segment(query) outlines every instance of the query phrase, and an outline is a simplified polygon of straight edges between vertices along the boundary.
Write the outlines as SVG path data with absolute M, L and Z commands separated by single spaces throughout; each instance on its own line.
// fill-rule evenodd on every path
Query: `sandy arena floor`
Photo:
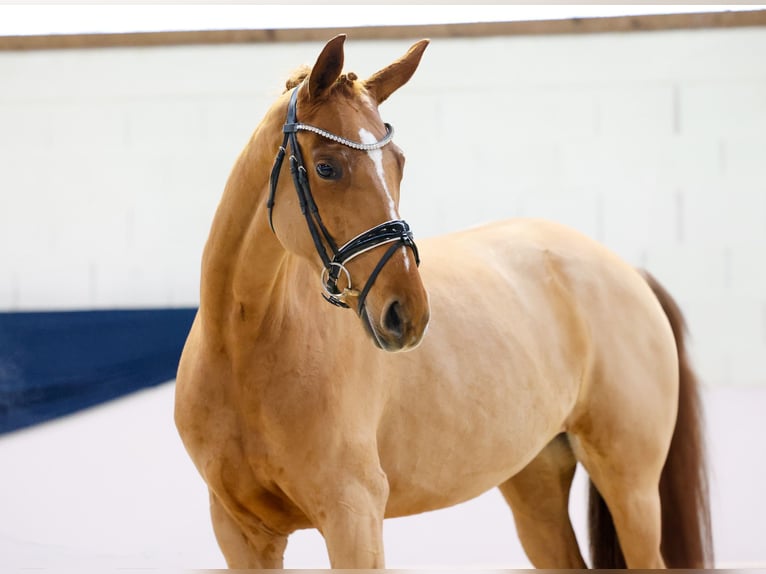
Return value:
M 206 490 L 181 445 L 172 422 L 173 384 L 166 384 L 77 415 L 0 438 L 0 566 L 4 569 L 114 568 L 209 569 L 226 567 L 214 540 L 207 513 Z M 766 546 L 761 528 L 766 511 L 766 497 L 761 490 L 766 482 L 766 461 L 763 437 L 766 433 L 766 389 L 718 388 L 705 393 L 713 473 L 712 484 L 716 552 L 718 567 L 743 567 L 766 563 Z M 529 566 L 514 532 L 512 516 L 496 490 L 454 508 L 409 518 L 387 521 L 384 529 L 388 568 L 524 568 Z M 328 564 L 322 539 L 314 530 L 295 533 L 289 543 L 284 566 L 298 569 L 325 568 Z M 587 542 L 584 534 L 585 484 L 583 473 L 579 471 L 572 494 L 572 513 L 581 545 Z

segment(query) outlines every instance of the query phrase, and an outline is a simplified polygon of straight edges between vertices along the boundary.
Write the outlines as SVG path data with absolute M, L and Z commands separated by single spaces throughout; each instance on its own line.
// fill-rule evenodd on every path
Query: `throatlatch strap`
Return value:
M 270 176 L 270 191 L 267 204 L 269 224 L 272 232 L 275 232 L 273 224 L 273 207 L 275 203 L 275 196 L 278 180 L 285 154 L 288 137 L 286 134 L 276 156 L 274 165 L 273 165 Z

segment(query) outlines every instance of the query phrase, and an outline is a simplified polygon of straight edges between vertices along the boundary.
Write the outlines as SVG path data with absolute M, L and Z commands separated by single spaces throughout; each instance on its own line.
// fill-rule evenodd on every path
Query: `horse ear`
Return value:
M 309 83 L 309 95 L 312 100 L 319 98 L 326 90 L 336 82 L 342 71 L 344 60 L 344 51 L 343 47 L 346 38 L 346 34 L 340 34 L 329 41 L 325 46 L 319 56 L 310 74 Z
M 430 41 L 425 39 L 413 45 L 405 55 L 385 68 L 374 74 L 364 82 L 366 88 L 379 104 L 386 100 L 391 94 L 407 82 L 412 76 L 417 68 L 423 54 Z

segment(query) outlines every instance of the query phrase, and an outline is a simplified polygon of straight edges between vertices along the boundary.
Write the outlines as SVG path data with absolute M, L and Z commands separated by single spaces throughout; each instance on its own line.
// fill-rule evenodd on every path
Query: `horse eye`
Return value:
M 324 179 L 337 179 L 337 174 L 335 168 L 331 165 L 327 163 L 318 163 L 316 166 L 316 170 L 319 176 Z

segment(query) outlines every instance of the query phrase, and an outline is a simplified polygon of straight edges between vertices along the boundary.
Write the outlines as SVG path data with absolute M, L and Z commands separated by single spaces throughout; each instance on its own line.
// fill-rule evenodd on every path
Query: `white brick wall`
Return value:
M 383 116 L 397 127 L 397 141 L 408 155 L 401 210 L 420 236 L 442 233 L 497 218 L 527 214 L 558 219 L 594 236 L 637 265 L 649 267 L 677 297 L 688 317 L 695 357 L 708 384 L 766 384 L 766 43 L 766 28 L 603 35 L 435 40 L 410 84 L 383 106 Z M 0 309 L 23 309 L 197 304 L 200 252 L 231 164 L 292 68 L 313 61 L 321 46 L 317 43 L 0 53 Z M 366 75 L 383 66 L 411 44 L 403 41 L 353 41 L 347 43 L 347 68 Z

